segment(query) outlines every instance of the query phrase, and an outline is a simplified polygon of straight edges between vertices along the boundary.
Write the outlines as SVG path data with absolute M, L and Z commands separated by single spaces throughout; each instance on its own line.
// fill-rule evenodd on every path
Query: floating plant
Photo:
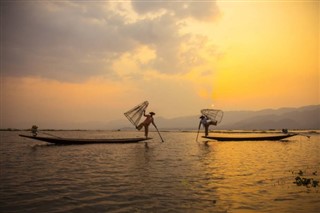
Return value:
M 319 180 L 316 180 L 312 178 L 300 177 L 301 175 L 302 177 L 305 173 L 303 171 L 299 170 L 300 171 L 296 174 L 300 175 L 295 177 L 295 182 L 292 183 L 294 183 L 298 186 L 305 186 L 309 188 L 310 187 L 318 187 L 319 185 Z M 314 171 L 312 174 L 315 176 L 317 176 L 317 171 Z
M 296 186 L 303 186 L 310 187 L 310 186 L 314 187 L 318 187 L 319 181 L 317 180 L 312 179 L 314 178 L 302 178 L 299 176 L 298 176 L 294 179 L 297 181 L 293 182 L 298 185 Z

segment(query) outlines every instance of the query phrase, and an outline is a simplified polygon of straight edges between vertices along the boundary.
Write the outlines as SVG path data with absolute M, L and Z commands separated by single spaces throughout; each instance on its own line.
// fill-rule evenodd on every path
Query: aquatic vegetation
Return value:
M 319 183 L 319 181 L 315 180 L 312 178 L 302 178 L 299 176 L 298 176 L 294 179 L 297 181 L 293 182 L 298 185 L 296 186 L 303 186 L 310 187 L 310 186 L 314 187 L 318 187 Z
M 310 187 L 319 187 L 319 180 L 316 180 L 312 178 L 303 177 L 299 177 L 305 175 L 305 172 L 301 171 L 303 170 L 298 170 L 300 171 L 296 174 L 300 175 L 295 177 L 295 181 L 292 183 L 294 183 L 298 186 L 304 186 L 309 188 Z M 317 176 L 317 171 L 315 171 L 311 174 L 314 176 Z

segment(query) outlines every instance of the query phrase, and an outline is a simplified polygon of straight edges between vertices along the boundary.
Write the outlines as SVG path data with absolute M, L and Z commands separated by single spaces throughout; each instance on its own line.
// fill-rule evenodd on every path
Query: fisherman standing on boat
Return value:
M 155 125 L 153 115 L 155 115 L 155 113 L 153 112 L 148 113 L 150 114 L 145 114 L 145 109 L 144 112 L 144 115 L 146 118 L 144 121 L 137 126 L 136 127 L 137 130 L 141 130 L 142 128 L 143 127 L 144 127 L 146 139 L 147 137 L 148 139 L 149 125 L 152 123 L 155 128 L 157 129 L 157 126 Z
M 205 131 L 205 137 L 207 137 L 208 136 L 209 128 L 210 125 L 217 125 L 217 121 L 213 121 L 211 120 L 206 116 L 202 115 L 201 117 L 200 115 L 200 120 L 201 118 L 199 125 L 199 130 L 202 123 L 203 127 L 204 125 Z
M 32 134 L 35 138 L 37 136 L 38 130 L 38 126 L 34 125 L 33 125 L 31 129 Z

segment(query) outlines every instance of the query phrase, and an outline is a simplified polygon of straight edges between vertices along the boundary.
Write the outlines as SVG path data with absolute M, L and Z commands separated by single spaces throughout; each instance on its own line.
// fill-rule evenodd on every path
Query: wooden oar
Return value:
M 164 141 L 157 127 L 155 126 L 156 129 L 162 141 L 163 143 Z
M 196 139 L 196 142 L 198 142 L 198 137 L 201 125 L 201 121 L 200 120 L 199 125 Z
M 43 134 L 44 134 L 58 138 L 62 138 L 61 137 L 50 134 L 45 132 L 40 132 Z
M 308 138 L 312 137 L 310 136 L 305 134 L 299 133 L 297 134 L 303 136 L 304 136 Z

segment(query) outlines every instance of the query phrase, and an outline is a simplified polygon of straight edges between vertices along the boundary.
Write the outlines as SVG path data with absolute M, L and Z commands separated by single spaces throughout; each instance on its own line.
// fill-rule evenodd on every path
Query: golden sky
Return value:
M 319 91 L 319 1 L 258 1 L 245 1 L 102 1 L 64 1 L 30 2 L 14 1 L 1 3 L 1 127 L 28 127 L 35 123 L 45 128 L 55 128 L 67 124 L 76 128 L 78 123 L 105 122 L 124 118 L 123 112 L 146 100 L 150 101 L 149 110 L 156 111 L 158 116 L 169 118 L 190 115 L 198 115 L 203 108 L 217 108 L 225 111 L 236 110 L 258 110 L 267 108 L 298 107 L 308 105 L 320 104 Z

